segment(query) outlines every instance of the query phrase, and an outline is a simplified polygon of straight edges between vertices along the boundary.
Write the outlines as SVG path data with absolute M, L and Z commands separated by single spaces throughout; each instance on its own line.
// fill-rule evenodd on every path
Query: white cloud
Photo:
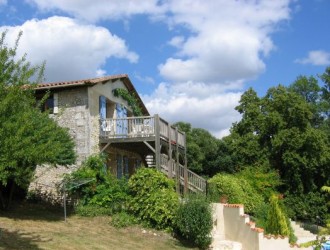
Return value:
M 172 38 L 169 42 L 170 45 L 178 48 L 181 48 L 184 42 L 184 37 L 182 36 L 176 36 Z
M 173 123 L 174 122 L 182 121 L 191 123 L 195 127 L 205 128 L 218 137 L 222 137 L 229 134 L 229 128 L 233 122 L 239 120 L 240 116 L 234 109 L 238 104 L 241 94 L 240 92 L 233 93 L 226 93 L 223 88 L 216 84 L 207 85 L 203 83 L 194 83 L 190 82 L 173 85 L 161 83 L 152 95 L 141 95 L 148 109 L 152 113 L 157 113 L 161 115 L 161 117 Z
M 84 0 L 28 0 L 27 1 L 34 4 L 42 11 L 47 11 L 60 10 L 70 14 L 77 18 L 85 20 L 92 22 L 96 22 L 102 20 L 120 19 L 130 17 L 131 15 L 142 14 L 147 14 L 151 13 L 156 14 L 162 12 L 162 8 L 159 6 L 157 6 L 159 0 L 145 0 L 141 1 L 123 0 L 98 0 L 96 1 Z
M 170 57 L 164 63 L 159 65 L 160 74 L 167 79 L 174 81 L 188 81 L 221 82 L 243 79 L 253 79 L 265 70 L 265 65 L 261 56 L 267 56 L 274 46 L 269 36 L 274 30 L 279 22 L 289 18 L 289 0 L 275 1 L 236 1 L 218 0 L 210 1 L 198 0 L 192 1 L 188 0 L 176 1 L 172 0 L 167 2 L 167 10 L 173 14 L 165 20 L 173 27 L 178 25 L 186 27 L 194 34 L 186 38 L 176 36 L 169 43 L 173 45 L 178 45 L 179 50 L 176 57 Z
M 316 51 L 311 51 L 309 52 L 307 57 L 306 58 L 298 59 L 295 60 L 296 63 L 305 64 L 310 64 L 318 66 L 325 66 L 330 65 L 330 53 L 322 50 L 314 50 Z
M 0 7 L 2 5 L 6 5 L 7 4 L 7 0 L 0 0 Z
M 70 18 L 54 16 L 43 20 L 30 20 L 19 26 L 11 27 L 9 26 L 0 28 L 2 30 L 8 29 L 7 39 L 13 43 L 16 38 L 19 31 L 22 29 L 23 33 L 18 50 L 19 55 L 23 55 L 26 51 L 28 60 L 34 64 L 39 64 L 46 59 L 46 81 L 52 81 L 78 79 L 86 77 L 95 77 L 95 75 L 102 75 L 106 72 L 102 68 L 108 58 L 115 57 L 129 60 L 132 63 L 137 62 L 138 58 L 137 54 L 129 50 L 124 40 L 112 34 L 105 28 L 92 25 L 84 25 Z

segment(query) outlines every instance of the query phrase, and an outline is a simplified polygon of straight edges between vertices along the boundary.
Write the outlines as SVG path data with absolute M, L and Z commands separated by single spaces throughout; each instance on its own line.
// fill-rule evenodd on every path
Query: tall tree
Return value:
M 6 33 L 1 33 L 0 46 L 0 140 L 0 199 L 2 208 L 8 208 L 16 185 L 25 189 L 29 183 L 37 165 L 47 164 L 57 164 L 66 165 L 75 163 L 74 144 L 66 129 L 59 127 L 54 120 L 48 117 L 48 113 L 42 113 L 38 107 L 34 95 L 34 85 L 42 79 L 43 66 L 33 66 L 27 61 L 25 56 L 16 60 L 16 53 L 19 41 L 22 33 L 20 33 L 13 48 L 8 47 L 5 43 Z M 30 81 L 33 77 L 36 81 Z
M 197 128 L 192 128 L 190 123 L 179 122 L 175 124 L 181 131 L 186 132 L 187 148 L 187 158 L 188 168 L 200 174 L 211 176 L 217 170 L 214 170 L 218 167 L 214 165 L 215 160 L 217 156 L 218 144 L 218 139 L 213 136 L 207 131 L 205 129 Z
M 324 184 L 330 171 L 329 167 L 330 159 L 329 142 L 325 132 L 313 126 L 314 118 L 313 110 L 311 106 L 302 95 L 282 86 L 279 86 L 269 89 L 266 95 L 262 98 L 258 98 L 253 90 L 249 90 L 243 94 L 240 104 L 236 109 L 242 113 L 242 120 L 232 126 L 232 133 L 227 140 L 231 146 L 233 153 L 241 156 L 240 163 L 250 166 L 257 164 L 266 165 L 273 169 L 278 170 L 284 184 L 282 191 L 305 193 L 309 192 L 318 188 Z

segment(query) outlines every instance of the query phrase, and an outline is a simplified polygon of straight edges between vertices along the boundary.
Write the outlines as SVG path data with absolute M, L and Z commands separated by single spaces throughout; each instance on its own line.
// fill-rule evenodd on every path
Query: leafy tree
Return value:
M 328 135 L 329 141 L 330 139 L 330 67 L 328 67 L 325 72 L 320 77 L 320 78 L 324 83 L 324 85 L 321 90 L 322 90 L 322 100 L 323 114 L 325 118 L 323 125 L 323 128 Z
M 249 90 L 243 94 L 240 104 L 236 109 L 242 113 L 242 120 L 232 126 L 232 133 L 227 140 L 233 153 L 238 155 L 238 164 L 245 166 L 267 166 L 278 171 L 283 182 L 282 191 L 288 190 L 292 193 L 296 192 L 301 193 L 307 193 L 323 185 L 325 182 L 329 173 L 330 151 L 326 133 L 316 127 L 312 126 L 314 120 L 313 111 L 310 104 L 300 95 L 280 85 L 269 89 L 265 97 L 259 99 L 253 90 Z
M 8 208 L 14 193 L 15 185 L 25 189 L 29 183 L 37 165 L 47 164 L 59 164 L 64 165 L 73 164 L 75 160 L 74 144 L 66 129 L 59 127 L 56 122 L 49 118 L 46 113 L 42 113 L 37 106 L 34 96 L 34 85 L 42 79 L 43 66 L 39 66 L 35 67 L 30 65 L 25 56 L 17 60 L 16 57 L 16 50 L 22 33 L 20 33 L 13 48 L 9 48 L 5 43 L 6 32 L 1 34 L 0 45 L 0 139 L 0 197 L 2 208 Z M 29 80 L 33 78 L 37 79 L 33 82 Z
M 215 164 L 217 158 L 218 146 L 219 140 L 210 134 L 207 130 L 199 128 L 192 128 L 190 123 L 179 122 L 175 124 L 181 131 L 186 132 L 187 148 L 187 156 L 188 168 L 196 172 L 196 173 L 210 176 L 217 172 L 217 167 Z

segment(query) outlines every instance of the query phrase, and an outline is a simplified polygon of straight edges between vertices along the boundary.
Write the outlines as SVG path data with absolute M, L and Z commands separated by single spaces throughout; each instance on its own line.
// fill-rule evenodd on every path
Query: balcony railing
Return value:
M 186 168 L 180 164 L 176 164 L 173 160 L 169 161 L 167 156 L 163 154 L 161 156 L 161 171 L 166 174 L 169 178 L 175 178 L 178 173 L 179 177 L 179 181 L 182 186 L 186 186 L 189 191 L 193 192 L 197 192 L 206 193 L 207 183 L 205 179 Z
M 134 117 L 120 118 L 109 118 L 100 120 L 100 136 L 104 138 L 130 138 L 149 137 L 158 135 L 162 138 L 174 144 L 184 147 L 185 145 L 185 134 L 176 128 L 171 125 L 166 121 L 157 115 L 153 116 Z

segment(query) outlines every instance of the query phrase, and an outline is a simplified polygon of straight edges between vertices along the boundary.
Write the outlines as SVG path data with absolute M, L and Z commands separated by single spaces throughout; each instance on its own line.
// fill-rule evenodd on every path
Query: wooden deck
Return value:
M 179 163 L 179 157 L 177 154 L 173 159 L 171 153 L 174 149 L 178 155 L 179 151 L 183 152 L 185 162 L 186 160 L 186 138 L 185 133 L 180 131 L 176 128 L 157 115 L 153 116 L 134 117 L 120 118 L 111 118 L 100 120 L 100 139 L 101 143 L 106 144 L 106 148 L 109 144 L 116 143 L 121 145 L 125 144 L 125 147 L 134 146 L 137 150 L 136 143 L 143 143 L 155 156 L 155 167 L 164 173 L 170 178 L 176 179 L 177 185 L 177 190 L 182 193 L 193 192 L 199 192 L 206 193 L 206 180 L 188 169 L 186 165 L 184 166 Z M 164 142 L 168 148 L 169 155 L 161 153 L 161 146 Z
M 136 117 L 118 118 L 111 118 L 100 120 L 100 137 L 104 139 L 128 139 L 129 141 L 152 140 L 159 136 L 161 139 L 171 143 L 172 144 L 177 144 L 184 149 L 185 145 L 185 134 L 177 129 L 161 118 L 157 115 L 153 116 Z

